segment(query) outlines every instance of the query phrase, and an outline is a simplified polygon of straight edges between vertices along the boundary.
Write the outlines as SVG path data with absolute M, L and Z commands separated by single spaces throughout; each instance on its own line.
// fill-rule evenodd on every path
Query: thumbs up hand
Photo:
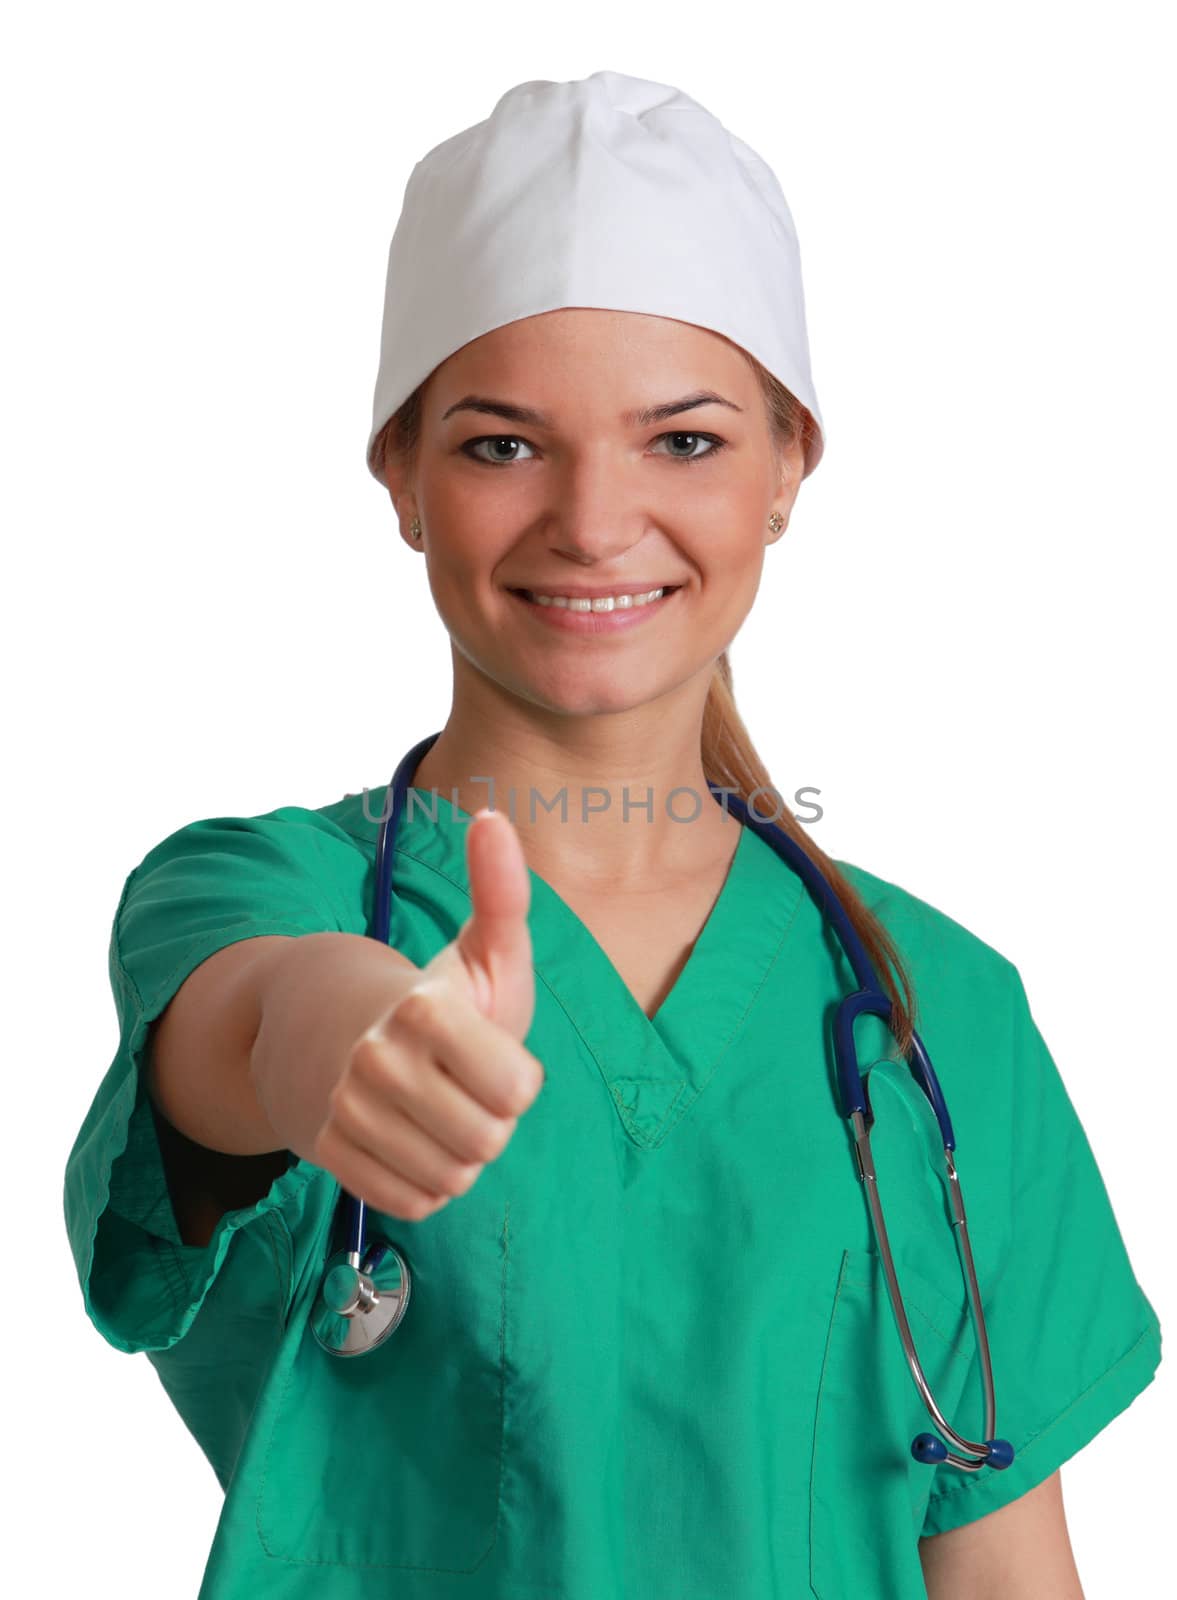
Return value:
M 444 948 L 424 969 L 425 982 L 434 976 L 455 984 L 461 993 L 463 976 L 469 983 L 469 998 L 482 1014 L 506 1029 L 517 1041 L 523 1041 L 532 1022 L 535 996 L 530 935 L 526 918 L 530 899 L 530 881 L 522 848 L 514 826 L 503 813 L 484 809 L 476 813 L 469 826 L 466 853 L 473 912 L 452 943 Z
M 503 813 L 481 810 L 472 818 L 467 835 L 467 862 L 473 910 L 454 940 L 414 975 L 397 1000 L 353 1044 L 345 1067 L 329 1098 L 329 1112 L 317 1138 L 314 1159 L 332 1171 L 345 1188 L 382 1213 L 419 1221 L 471 1187 L 486 1164 L 499 1156 L 543 1084 L 543 1066 L 523 1045 L 534 1014 L 535 993 L 531 943 L 527 920 L 531 888 L 522 847 L 513 825 Z

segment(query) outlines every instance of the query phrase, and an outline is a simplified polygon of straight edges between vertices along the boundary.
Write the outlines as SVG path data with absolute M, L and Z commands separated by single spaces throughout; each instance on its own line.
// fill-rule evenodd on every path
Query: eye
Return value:
M 501 446 L 517 450 L 519 446 L 531 451 L 531 446 L 517 436 L 506 435 L 481 436 L 464 442 L 461 448 L 470 458 L 495 467 L 507 466 L 522 458 L 518 454 L 503 456 L 477 454 L 481 446 L 488 446 L 497 451 Z M 690 441 L 692 446 L 703 442 L 709 447 L 704 451 L 684 454 L 674 450 L 663 452 L 671 458 L 689 465 L 717 455 L 726 445 L 726 441 L 712 434 L 676 430 L 660 435 L 655 443 L 660 444 L 664 441 Z
M 474 454 L 476 447 L 481 445 L 504 446 L 517 446 L 522 444 L 524 448 L 531 449 L 525 442 L 515 436 L 487 436 L 467 441 L 461 447 L 471 458 L 493 466 L 502 466 L 511 464 L 518 456 L 494 459 Z
M 656 443 L 664 440 L 705 442 L 711 447 L 701 454 L 680 454 L 673 451 L 667 453 L 673 458 L 689 464 L 714 456 L 725 447 L 725 441 L 711 434 L 676 431 L 661 435 Z

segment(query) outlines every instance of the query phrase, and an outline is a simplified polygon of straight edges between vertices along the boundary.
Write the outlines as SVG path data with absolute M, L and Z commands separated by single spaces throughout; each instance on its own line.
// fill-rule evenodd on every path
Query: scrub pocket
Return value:
M 270 1380 L 257 1425 L 262 1437 L 257 1512 L 258 1536 L 268 1556 L 307 1565 L 470 1572 L 487 1557 L 496 1540 L 501 1484 L 504 1420 L 509 1252 L 509 1204 L 488 1168 L 469 1191 L 419 1223 L 369 1213 L 369 1238 L 386 1237 L 404 1256 L 411 1276 L 410 1297 L 401 1323 L 384 1343 L 361 1357 L 337 1358 L 319 1347 L 309 1322 L 323 1273 L 321 1261 L 296 1294 L 284 1348 Z
M 917 1543 L 933 1478 L 933 1467 L 916 1461 L 909 1452 L 912 1439 L 921 1431 L 936 1432 L 907 1363 L 889 1299 L 881 1258 L 874 1250 L 846 1250 L 843 1257 L 830 1320 L 817 1400 L 810 1483 L 810 1572 L 812 1593 L 822 1600 L 870 1595 L 881 1600 L 927 1600 Z M 896 1260 L 896 1270 L 919 1358 L 933 1395 L 949 1423 L 968 1437 L 977 1437 L 982 1422 L 983 1398 L 976 1365 L 969 1366 L 976 1347 L 962 1275 L 956 1302 L 902 1260 Z M 977 1395 L 963 1394 L 970 1373 Z

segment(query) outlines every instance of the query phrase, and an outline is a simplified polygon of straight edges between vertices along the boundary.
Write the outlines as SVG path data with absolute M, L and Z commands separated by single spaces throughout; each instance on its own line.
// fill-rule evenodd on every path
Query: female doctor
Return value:
M 127 879 L 110 941 L 120 1047 L 69 1156 L 65 1210 L 87 1312 L 112 1345 L 146 1353 L 226 1490 L 200 1600 L 402 1597 L 791 1600 L 795 1597 L 1081 1596 L 1063 1515 L 1058 1469 L 1149 1383 L 1161 1354 L 1158 1319 L 1133 1272 L 1095 1161 L 1011 964 L 955 921 L 892 883 L 824 854 L 777 796 L 734 706 L 727 654 L 825 440 L 810 373 L 796 235 L 778 182 L 751 149 L 677 89 L 602 70 L 581 81 L 523 83 L 413 169 L 392 247 L 368 466 L 386 489 L 452 643 L 453 705 L 441 735 L 411 764 L 392 843 L 387 940 L 375 937 L 385 785 L 323 806 L 193 821 L 151 849 Z M 905 1356 L 831 1045 L 832 1018 L 859 978 L 816 894 L 766 836 L 728 810 L 729 795 L 769 817 L 821 872 L 871 961 L 892 1014 L 861 1016 L 853 1040 L 869 1093 L 874 1174 L 921 1370 L 944 1417 L 968 1440 L 989 1440 L 982 1355 L 946 1189 L 944 1131 L 909 1062 L 921 1038 L 954 1121 L 1005 1459 L 968 1469 L 911 1448 L 930 1417 Z M 381 1285 L 398 1318 L 362 1359 L 338 1359 L 321 1338 L 327 1263 L 349 1244 L 346 1198 L 361 1199 L 398 1272 Z M 400 730 L 412 722 L 412 663 L 377 637 L 366 652 Z

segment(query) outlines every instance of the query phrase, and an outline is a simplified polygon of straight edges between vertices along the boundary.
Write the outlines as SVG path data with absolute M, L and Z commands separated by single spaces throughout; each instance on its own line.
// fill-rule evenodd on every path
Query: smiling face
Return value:
M 756 595 L 766 546 L 783 533 L 803 471 L 802 443 L 776 451 L 758 378 L 740 349 L 718 334 L 671 318 L 591 308 L 565 308 L 510 323 L 470 342 L 437 368 L 424 388 L 421 431 L 411 478 L 390 461 L 387 480 L 407 543 L 425 551 L 432 595 L 459 657 L 510 693 L 551 710 L 581 715 L 628 710 L 698 679 L 704 694 L 715 660 L 736 635 Z M 667 590 L 653 601 L 584 609 L 585 597 L 632 596 Z M 420 544 L 408 539 L 414 514 L 424 529 Z M 767 527 L 773 510 L 784 519 L 779 533 Z

